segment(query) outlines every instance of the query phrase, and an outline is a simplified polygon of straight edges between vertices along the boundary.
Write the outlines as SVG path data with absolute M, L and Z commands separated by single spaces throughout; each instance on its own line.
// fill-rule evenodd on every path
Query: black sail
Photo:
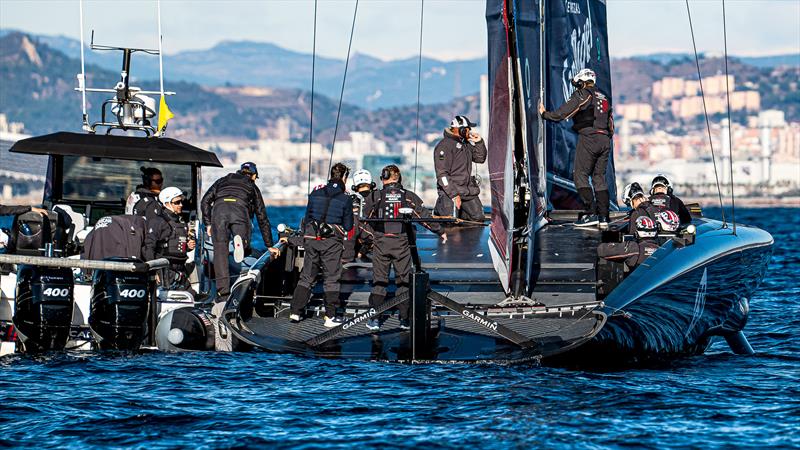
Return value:
M 591 68 L 597 75 L 597 87 L 613 100 L 607 30 L 606 5 L 604 0 L 551 0 L 545 2 L 546 84 L 545 107 L 551 111 L 567 100 L 574 90 L 570 80 L 580 69 Z M 549 200 L 554 209 L 581 209 L 572 180 L 577 136 L 571 128 L 572 120 L 556 123 L 548 122 L 545 131 Z M 616 197 L 613 151 L 609 158 L 606 179 L 613 204 Z

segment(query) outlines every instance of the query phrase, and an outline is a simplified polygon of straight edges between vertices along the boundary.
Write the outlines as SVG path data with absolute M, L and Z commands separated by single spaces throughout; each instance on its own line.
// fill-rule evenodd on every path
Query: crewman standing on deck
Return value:
M 472 172 L 473 163 L 481 164 L 485 162 L 487 157 L 487 148 L 481 136 L 471 129 L 477 125 L 471 122 L 466 116 L 458 115 L 451 122 L 449 128 L 444 130 L 444 137 L 436 146 L 434 152 L 434 164 L 436 172 L 438 197 L 434 210 L 437 216 L 455 216 L 465 220 L 483 222 L 484 218 L 483 206 L 479 198 L 480 190 L 478 179 Z
M 265 246 L 275 256 L 279 255 L 279 250 L 272 247 L 271 228 L 261 192 L 255 183 L 259 173 L 256 166 L 253 162 L 245 162 L 237 172 L 231 173 L 217 180 L 208 190 L 201 201 L 201 209 L 206 225 L 207 234 L 212 238 L 214 254 L 213 260 L 218 297 L 218 301 L 222 301 L 230 292 L 231 283 L 228 259 L 229 255 L 229 244 L 232 238 L 234 245 L 234 261 L 239 264 L 249 252 L 252 229 L 251 216 L 255 213 Z
M 546 111 L 544 105 L 540 102 L 539 111 L 543 119 L 556 122 L 572 118 L 574 131 L 578 134 L 574 166 L 574 182 L 584 207 L 584 212 L 575 223 L 575 226 L 584 227 L 598 225 L 600 229 L 608 229 L 610 199 L 606 179 L 606 172 L 611 146 L 611 138 L 614 132 L 611 99 L 605 94 L 596 88 L 596 74 L 590 69 L 582 69 L 572 78 L 572 84 L 576 88 L 570 98 L 554 112 Z M 591 186 L 589 181 L 591 176 Z
M 403 295 L 409 288 L 411 269 L 411 251 L 407 227 L 412 225 L 396 222 L 378 222 L 371 222 L 374 233 L 373 270 L 373 285 L 369 301 L 370 307 L 377 308 L 382 305 L 387 294 L 390 268 L 394 265 L 396 290 L 396 295 Z M 372 219 L 394 219 L 402 217 L 401 208 L 409 208 L 412 212 L 412 217 L 432 219 L 430 212 L 423 206 L 422 201 L 414 192 L 404 189 L 400 182 L 401 174 L 398 166 L 390 165 L 384 168 L 381 173 L 383 188 L 375 193 L 368 207 L 369 211 L 368 217 Z M 409 301 L 404 301 L 399 306 L 401 328 L 409 329 Z M 447 241 L 447 236 L 440 224 L 433 222 L 420 222 L 426 227 L 441 237 L 443 243 Z M 379 319 L 373 318 L 365 325 L 374 332 L 380 329 L 381 323 Z
M 349 170 L 343 163 L 337 163 L 331 167 L 329 180 L 327 184 L 316 189 L 309 194 L 306 214 L 303 221 L 304 245 L 305 252 L 302 271 L 291 302 L 290 321 L 296 323 L 304 319 L 303 312 L 310 299 L 317 276 L 321 270 L 324 280 L 325 306 L 324 327 L 332 328 L 341 325 L 344 321 L 340 308 L 340 281 L 342 266 L 343 238 L 353 227 L 353 205 L 352 198 L 344 192 Z

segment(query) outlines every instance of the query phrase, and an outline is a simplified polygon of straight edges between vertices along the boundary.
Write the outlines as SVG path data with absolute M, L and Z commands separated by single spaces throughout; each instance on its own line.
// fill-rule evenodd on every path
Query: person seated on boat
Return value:
M 343 238 L 353 227 L 353 202 L 351 197 L 344 192 L 349 170 L 344 164 L 338 163 L 332 166 L 328 183 L 316 189 L 309 194 L 306 212 L 303 222 L 304 243 L 305 253 L 302 271 L 291 302 L 290 321 L 296 323 L 304 319 L 303 312 L 310 299 L 317 276 L 321 270 L 324 279 L 325 309 L 324 326 L 330 328 L 341 325 L 344 321 L 340 309 L 340 281 L 342 266 Z
M 478 179 L 472 173 L 473 163 L 482 164 L 487 160 L 487 148 L 481 136 L 471 129 L 477 125 L 471 122 L 467 117 L 459 115 L 453 118 L 449 127 L 444 130 L 444 138 L 437 143 L 434 152 L 434 164 L 436 173 L 438 197 L 434 210 L 437 216 L 455 216 L 464 220 L 484 222 L 484 215 L 483 206 L 479 198 L 480 190 Z
M 360 193 L 350 195 L 353 200 L 353 227 L 344 235 L 343 244 L 342 263 L 354 262 L 357 258 L 365 256 L 371 250 L 374 238 L 374 234 L 369 224 L 361 220 L 361 216 L 363 212 L 366 200 Z
M 411 252 L 407 226 L 412 226 L 401 222 L 372 222 L 375 237 L 372 261 L 373 265 L 372 291 L 369 300 L 370 307 L 377 309 L 383 304 L 386 297 L 390 270 L 393 265 L 395 273 L 396 295 L 402 295 L 408 292 L 411 272 Z M 414 192 L 404 189 L 401 183 L 401 174 L 397 165 L 388 165 L 381 171 L 382 189 L 376 192 L 368 206 L 369 210 L 368 217 L 372 219 L 392 219 L 401 218 L 401 208 L 408 208 L 412 210 L 412 215 L 417 218 L 432 218 L 431 214 L 423 205 L 422 201 Z M 409 329 L 409 301 L 404 301 L 398 307 L 400 314 L 400 326 L 404 329 Z M 419 222 L 424 226 L 440 236 L 444 244 L 448 240 L 442 226 L 435 222 Z M 368 321 L 367 327 L 374 332 L 380 329 L 381 323 L 379 319 L 375 318 Z
M 667 176 L 659 174 L 652 179 L 649 200 L 656 208 L 662 211 L 670 210 L 675 212 L 678 216 L 680 221 L 680 225 L 683 226 L 690 224 L 692 220 L 691 214 L 681 199 L 674 195 L 672 184 Z
M 162 206 L 158 199 L 159 194 L 164 181 L 161 171 L 154 167 L 140 167 L 142 180 L 142 184 L 137 186 L 135 191 L 128 196 L 126 203 L 125 214 L 137 215 L 148 219 L 160 215 Z
M 213 183 L 201 200 L 201 211 L 206 224 L 206 232 L 212 240 L 214 253 L 213 261 L 217 291 L 217 301 L 221 303 L 230 292 L 231 280 L 229 265 L 229 245 L 232 239 L 234 246 L 233 252 L 234 260 L 238 265 L 250 251 L 250 245 L 252 230 L 251 217 L 255 214 L 264 244 L 273 256 L 278 256 L 281 252 L 273 246 L 270 224 L 262 194 L 255 181 L 259 177 L 256 165 L 251 162 L 244 162 L 238 171 L 228 174 Z
M 115 257 L 124 258 L 143 259 L 144 247 L 144 237 L 146 229 L 146 222 L 144 217 L 136 215 L 118 215 L 114 216 L 105 216 L 97 220 L 94 226 L 85 239 L 81 259 L 100 260 Z
M 608 229 L 610 199 L 606 177 L 606 173 L 611 146 L 611 138 L 614 130 L 611 103 L 611 99 L 596 87 L 596 73 L 589 69 L 582 69 L 573 78 L 571 82 L 575 89 L 569 99 L 555 111 L 547 111 L 540 101 L 539 111 L 543 119 L 556 122 L 572 118 L 573 122 L 572 128 L 578 135 L 574 165 L 574 181 L 585 211 L 578 219 L 574 226 L 584 227 L 597 225 L 601 229 Z
M 630 270 L 634 269 L 654 253 L 660 247 L 655 241 L 658 231 L 657 225 L 649 215 L 638 215 L 632 224 L 634 237 L 636 237 L 636 241 L 631 241 L 604 243 L 598 244 L 598 257 L 611 261 L 622 262 Z
M 636 228 L 635 224 L 638 217 L 647 216 L 655 223 L 657 222 L 659 210 L 650 203 L 643 189 L 639 183 L 634 182 L 625 186 L 623 190 L 623 203 L 631 208 L 629 214 L 627 230 L 628 234 L 635 234 Z
M 191 236 L 188 225 L 181 216 L 185 195 L 178 187 L 167 187 L 159 193 L 159 200 L 163 207 L 160 214 L 148 220 L 144 244 L 144 260 L 151 260 L 164 257 L 170 261 L 170 267 L 159 273 L 159 282 L 161 286 L 170 289 L 190 291 L 194 294 L 189 281 L 189 274 L 186 266 L 187 258 L 187 252 L 194 249 L 197 241 Z
M 21 206 L 9 205 L 4 205 L 0 204 L 0 216 L 14 216 L 28 212 L 33 211 L 46 216 L 49 212 L 45 209 L 36 207 L 19 205 Z

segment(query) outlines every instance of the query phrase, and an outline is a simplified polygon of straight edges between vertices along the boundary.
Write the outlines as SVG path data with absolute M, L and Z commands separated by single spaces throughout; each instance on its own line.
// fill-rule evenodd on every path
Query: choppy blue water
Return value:
M 741 448 L 800 447 L 800 286 L 800 209 L 737 209 L 737 220 L 770 230 L 777 243 L 766 281 L 751 302 L 752 311 L 746 333 L 758 354 L 748 357 L 732 355 L 723 341 L 717 342 L 705 355 L 676 361 L 668 366 L 607 372 L 579 371 L 537 366 L 461 365 L 410 365 L 316 360 L 260 353 L 236 354 L 207 353 L 118 355 L 90 354 L 54 355 L 36 358 L 16 356 L 0 359 L 0 446 L 40 448 L 58 446 L 82 448 L 101 447 L 381 447 L 474 448 L 737 447 Z M 292 224 L 299 213 L 297 209 L 269 210 L 274 226 L 283 219 Z

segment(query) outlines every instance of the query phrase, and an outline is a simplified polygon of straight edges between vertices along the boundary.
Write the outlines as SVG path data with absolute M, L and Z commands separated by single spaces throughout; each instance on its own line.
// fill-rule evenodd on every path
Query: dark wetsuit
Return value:
M 659 247 L 654 238 L 648 237 L 640 237 L 637 232 L 636 227 L 636 219 L 642 216 L 648 216 L 657 224 L 656 216 L 659 210 L 646 201 L 640 204 L 637 208 L 631 211 L 628 223 L 628 233 L 636 236 L 636 241 L 630 241 L 607 243 L 601 243 L 598 247 L 598 257 L 613 261 L 623 262 L 629 269 L 633 269 L 639 265 L 656 251 Z
M 324 278 L 324 285 L 326 313 L 327 317 L 334 317 L 340 304 L 340 281 L 342 266 L 343 236 L 353 228 L 353 205 L 352 198 L 344 192 L 344 185 L 338 180 L 331 180 L 326 185 L 315 190 L 309 195 L 308 204 L 304 221 L 304 246 L 305 252 L 302 271 L 291 302 L 291 313 L 301 315 L 310 298 L 312 288 L 316 281 L 317 276 L 321 271 Z M 331 234 L 326 234 L 325 229 L 329 230 Z
M 132 204 L 130 208 L 129 214 L 141 216 L 148 220 L 161 214 L 163 206 L 158 199 L 158 194 L 153 192 L 148 189 L 144 188 L 140 185 L 127 201 Z
M 365 254 L 372 249 L 374 238 L 374 234 L 370 226 L 366 223 L 361 221 L 357 214 L 354 213 L 354 221 L 353 228 L 344 236 L 343 245 L 343 252 L 341 257 L 342 263 L 353 262 L 359 254 Z
M 410 244 L 405 224 L 398 222 L 372 222 L 375 238 L 372 262 L 373 266 L 373 286 L 369 299 L 370 307 L 378 308 L 386 299 L 390 268 L 394 266 L 395 273 L 396 295 L 400 295 L 408 291 L 412 266 Z M 431 218 L 430 212 L 423 207 L 422 200 L 413 192 L 404 189 L 400 183 L 390 183 L 384 185 L 383 189 L 374 194 L 368 206 L 370 218 L 400 218 L 399 209 L 404 207 L 411 208 L 415 217 L 420 218 Z M 423 223 L 422 224 L 438 235 L 443 234 L 443 229 L 439 223 Z M 402 320 L 408 318 L 409 302 L 405 301 L 398 306 Z
M 238 173 L 231 173 L 217 180 L 208 190 L 201 201 L 201 210 L 206 224 L 211 226 L 214 255 L 213 259 L 217 289 L 220 293 L 225 294 L 229 293 L 231 284 L 228 261 L 229 251 L 229 243 L 233 236 L 239 235 L 243 243 L 245 254 L 249 253 L 252 228 L 250 217 L 255 214 L 264 243 L 268 247 L 272 246 L 271 228 L 261 192 L 249 176 Z
M 487 156 L 487 149 L 482 139 L 475 143 L 453 134 L 447 128 L 444 132 L 444 137 L 436 146 L 434 152 L 434 164 L 436 172 L 438 198 L 434 209 L 437 216 L 452 216 L 454 209 L 453 197 L 460 196 L 461 202 L 461 208 L 458 212 L 458 217 L 466 220 L 483 222 L 484 218 L 483 206 L 479 198 L 480 189 L 472 174 L 472 163 L 485 163 Z
M 611 147 L 611 136 L 613 132 L 613 123 L 610 99 L 596 88 L 576 89 L 568 100 L 555 111 L 544 111 L 541 116 L 546 120 L 556 122 L 573 118 L 573 129 L 578 135 L 575 154 L 574 171 L 574 182 L 584 206 L 586 214 L 596 214 L 608 218 L 610 201 L 606 179 L 606 173 Z M 595 191 L 593 196 L 592 185 Z M 591 186 L 589 181 L 591 176 Z

